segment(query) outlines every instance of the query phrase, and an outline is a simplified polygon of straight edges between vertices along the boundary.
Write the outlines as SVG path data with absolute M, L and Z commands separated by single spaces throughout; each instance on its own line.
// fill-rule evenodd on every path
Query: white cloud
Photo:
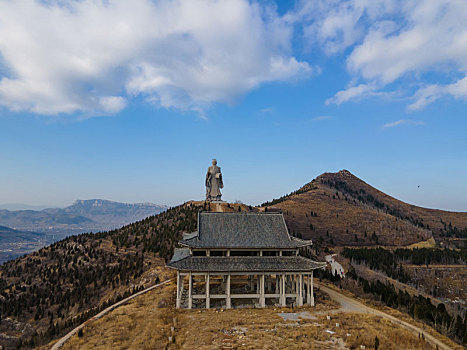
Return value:
M 16 111 L 26 110 L 41 114 L 79 113 L 115 113 L 125 107 L 128 100 L 141 95 L 148 101 L 167 108 L 191 109 L 201 111 L 212 103 L 231 101 L 264 83 L 296 79 L 310 74 L 312 69 L 308 63 L 298 61 L 291 53 L 292 26 L 272 9 L 246 0 L 208 0 L 200 2 L 188 0 L 123 0 L 119 1 L 97 0 L 67 0 L 57 1 L 21 0 L 0 0 L 0 104 Z
M 360 85 L 351 87 L 345 90 L 340 91 L 336 93 L 333 97 L 326 100 L 326 105 L 335 104 L 339 105 L 344 102 L 351 100 L 355 100 L 361 98 L 362 96 L 370 94 L 371 92 L 375 90 L 375 87 L 371 85 L 361 84 Z
M 387 123 L 383 125 L 383 128 L 391 128 L 396 127 L 402 125 L 411 125 L 420 126 L 426 124 L 422 121 L 417 121 L 409 119 L 402 119 L 393 122 Z
M 104 111 L 112 114 L 120 111 L 126 107 L 126 102 L 125 98 L 118 96 L 107 96 L 109 97 L 104 97 L 100 98 L 100 104 L 103 108 Z
M 413 111 L 422 109 L 431 103 L 435 101 L 440 98 L 443 93 L 444 88 L 438 85 L 431 85 L 418 90 L 414 95 L 413 98 L 415 101 L 408 106 L 408 110 L 412 110 Z
M 461 79 L 454 83 L 446 85 L 441 85 L 435 84 L 427 86 L 417 91 L 414 96 L 414 102 L 408 106 L 408 110 L 419 110 L 421 109 L 445 95 L 449 95 L 455 98 L 467 101 L 467 76 L 466 78 Z
M 322 47 L 327 54 L 333 54 L 341 52 L 362 39 L 365 34 L 367 23 L 379 18 L 385 14 L 394 12 L 396 8 L 396 0 L 353 0 L 349 1 L 333 0 L 325 0 L 309 1 L 303 0 L 299 5 L 294 18 L 297 21 L 306 21 L 303 29 L 305 37 L 309 40 L 316 43 Z
M 389 89 L 402 90 L 398 84 L 402 84 L 406 87 L 415 84 L 418 88 L 405 89 L 406 97 L 415 99 L 409 108 L 413 110 L 422 108 L 442 96 L 450 95 L 460 99 L 466 99 L 467 57 L 467 8 L 465 0 L 389 0 L 385 1 L 363 0 L 347 0 L 341 1 L 324 0 L 309 3 L 304 1 L 297 12 L 304 21 L 304 33 L 309 42 L 320 45 L 328 55 L 340 53 L 346 54 L 346 65 L 354 85 L 336 94 L 328 103 L 339 103 L 368 96 L 365 86 L 379 87 L 372 92 L 388 92 Z
M 428 1 L 409 1 L 401 4 L 401 12 L 406 23 L 398 25 L 398 31 L 388 31 L 383 27 L 375 26 L 370 29 L 361 45 L 356 47 L 348 59 L 349 70 L 359 72 L 365 79 L 375 79 L 385 84 L 391 83 L 405 74 L 412 72 L 422 72 L 428 70 L 436 70 L 438 65 L 452 62 L 457 69 L 467 69 L 467 9 L 464 1 Z

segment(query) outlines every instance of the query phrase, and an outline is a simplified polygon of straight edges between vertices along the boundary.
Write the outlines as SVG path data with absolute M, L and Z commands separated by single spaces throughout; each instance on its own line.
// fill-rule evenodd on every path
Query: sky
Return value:
M 67 206 L 77 199 L 100 198 L 125 202 L 150 202 L 169 205 L 205 198 L 204 177 L 212 158 L 217 158 L 224 180 L 223 200 L 259 204 L 297 189 L 322 173 L 346 169 L 373 186 L 397 198 L 416 205 L 467 212 L 467 7 L 464 0 L 312 0 L 308 1 L 170 0 L 0 0 L 0 204 L 15 203 L 43 206 Z

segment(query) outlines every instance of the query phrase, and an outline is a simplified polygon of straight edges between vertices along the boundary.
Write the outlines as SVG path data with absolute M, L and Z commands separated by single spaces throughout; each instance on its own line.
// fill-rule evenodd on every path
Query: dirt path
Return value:
M 357 300 L 344 295 L 334 290 L 324 286 L 321 284 L 317 284 L 321 290 L 328 294 L 333 300 L 341 304 L 341 308 L 335 311 L 338 312 L 357 312 L 370 314 L 382 317 L 410 331 L 415 335 L 424 334 L 425 340 L 432 344 L 433 346 L 443 350 L 452 350 L 452 348 L 418 327 L 378 310 L 365 305 Z
M 88 320 L 83 323 L 72 330 L 59 340 L 52 346 L 51 350 L 57 350 L 62 347 L 64 343 L 68 340 L 81 329 L 83 328 L 91 322 L 95 320 L 99 319 L 111 311 L 119 307 L 120 306 L 125 304 L 132 299 L 149 291 L 166 284 L 171 281 L 170 279 L 165 281 L 158 284 L 152 286 L 130 296 L 110 306 Z

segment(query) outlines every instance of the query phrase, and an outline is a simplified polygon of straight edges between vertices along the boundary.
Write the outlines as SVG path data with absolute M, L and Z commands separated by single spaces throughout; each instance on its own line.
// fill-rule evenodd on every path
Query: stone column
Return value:
M 226 294 L 226 308 L 229 309 L 231 308 L 231 276 L 229 272 L 227 276 Z
M 286 306 L 286 295 L 285 297 L 286 291 L 286 278 L 285 274 L 282 274 L 281 277 L 281 306 L 284 307 Z
M 205 285 L 206 289 L 206 309 L 209 309 L 210 307 L 210 292 L 209 288 L 210 282 L 210 275 L 209 271 L 206 275 L 206 281 Z
M 279 277 L 277 277 L 277 281 L 279 286 L 279 305 L 282 305 L 282 275 L 279 275 Z
M 193 297 L 192 299 L 193 283 L 193 278 L 191 270 L 189 273 L 189 284 L 188 301 L 188 309 L 192 309 L 192 305 Z
M 299 274 L 295 274 L 294 277 L 295 282 L 294 284 L 295 288 L 296 302 L 295 301 L 296 306 L 300 306 L 299 299 L 300 292 L 299 291 Z
M 311 271 L 310 280 L 310 305 L 313 306 L 315 305 L 314 299 L 313 286 L 313 270 Z
M 181 271 L 177 270 L 177 286 L 176 303 L 176 308 L 179 309 L 181 305 L 181 293 L 180 289 L 181 285 L 181 279 L 180 272 Z
M 259 299 L 260 307 L 264 308 L 265 306 L 265 277 L 264 272 L 263 272 L 260 278 L 260 297 Z
M 299 287 L 299 291 L 298 306 L 303 306 L 303 275 L 300 271 L 299 276 L 299 282 L 298 280 Z

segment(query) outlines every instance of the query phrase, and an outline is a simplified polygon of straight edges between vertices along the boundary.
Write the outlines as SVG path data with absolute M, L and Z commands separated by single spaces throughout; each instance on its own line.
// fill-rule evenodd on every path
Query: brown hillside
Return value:
M 464 237 L 467 232 L 467 213 L 461 213 L 422 208 L 402 202 L 372 187 L 346 170 L 335 173 L 324 173 L 295 192 L 278 200 L 264 204 L 269 207 L 281 209 L 284 213 L 291 232 L 304 238 L 310 238 L 314 240 L 316 245 L 376 245 L 397 246 L 408 245 L 426 240 L 433 236 L 438 240 L 445 240 L 449 237 Z
M 109 305 L 137 291 L 144 286 L 149 286 L 167 277 L 161 274 L 161 267 L 165 265 L 164 260 L 172 256 L 174 247 L 184 232 L 191 232 L 196 229 L 198 212 L 201 208 L 194 204 L 184 204 L 143 220 L 112 231 L 72 236 L 32 253 L 0 265 L 0 344 L 4 349 L 31 348 L 48 342 L 88 319 Z

